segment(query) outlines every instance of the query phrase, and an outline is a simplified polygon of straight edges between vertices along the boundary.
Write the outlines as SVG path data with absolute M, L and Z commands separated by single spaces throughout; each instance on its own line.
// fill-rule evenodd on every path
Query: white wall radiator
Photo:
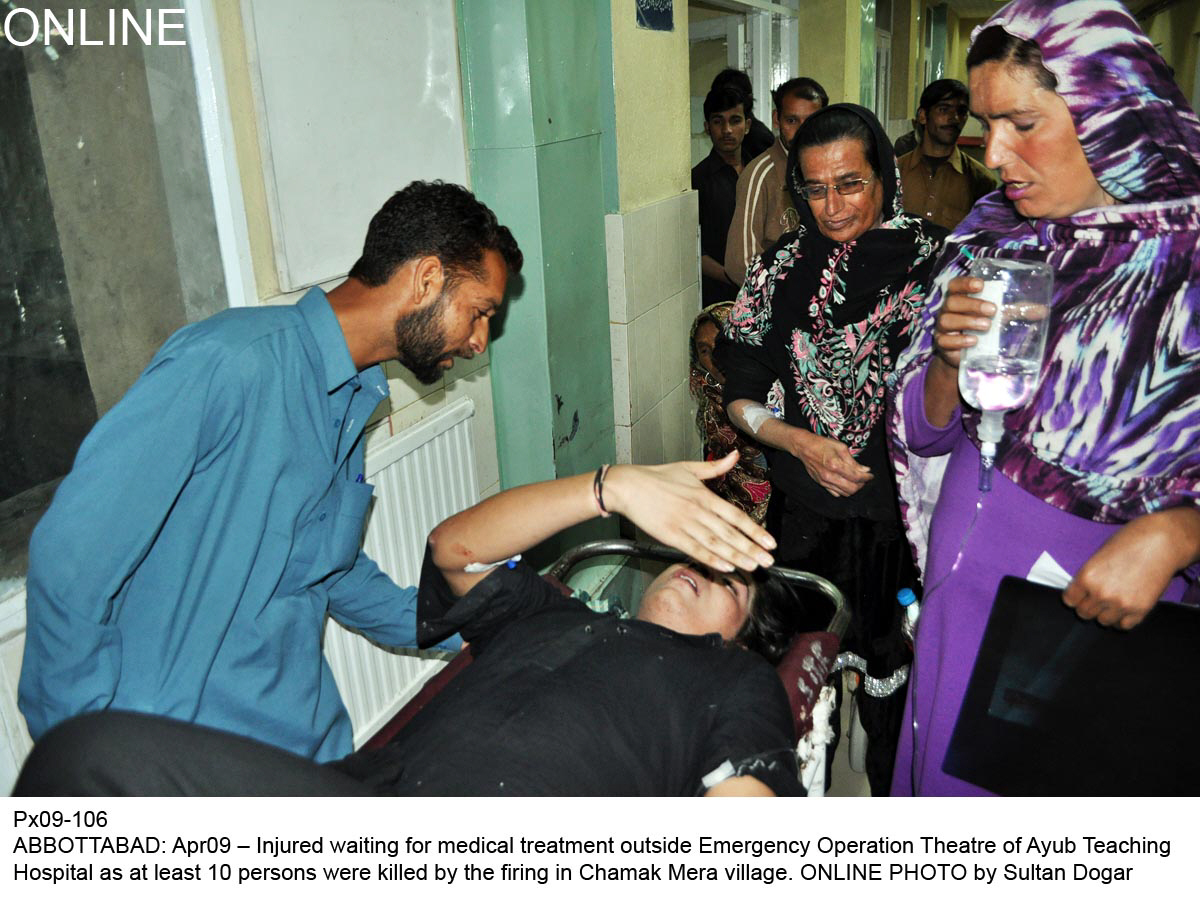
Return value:
M 479 500 L 470 423 L 475 405 L 466 397 L 377 446 L 366 458 L 366 480 L 375 486 L 375 497 L 366 525 L 364 549 L 386 574 L 402 585 L 418 584 L 427 535 L 442 520 Z M 324 648 L 353 723 L 356 748 L 390 719 L 446 661 L 439 655 L 414 652 L 391 652 L 330 620 L 326 626 Z
M 372 449 L 366 460 L 366 479 L 375 485 L 375 498 L 367 520 L 364 547 L 385 573 L 401 584 L 417 584 L 426 536 L 439 521 L 477 502 L 478 492 L 471 429 L 474 404 L 465 397 Z M 388 651 L 329 620 L 324 637 L 325 651 L 352 719 L 356 747 L 390 719 L 430 676 L 446 663 L 435 654 Z M 8 795 L 32 743 L 16 702 L 25 631 L 25 591 L 20 588 L 0 599 L 0 796 Z

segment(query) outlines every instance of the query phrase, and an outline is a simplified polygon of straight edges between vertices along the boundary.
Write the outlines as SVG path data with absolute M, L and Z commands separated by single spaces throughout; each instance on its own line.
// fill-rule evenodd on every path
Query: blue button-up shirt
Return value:
M 320 647 L 325 613 L 387 645 L 415 645 L 414 589 L 398 587 L 359 549 L 371 486 L 363 482 L 363 429 L 369 414 L 388 392 L 380 367 L 358 372 L 324 293 L 313 288 L 294 306 L 226 311 L 173 334 L 126 396 L 95 426 L 32 538 L 27 586 L 27 635 L 18 698 L 34 738 L 69 715 L 107 707 L 152 712 L 243 734 L 322 761 L 351 752 L 352 726 Z

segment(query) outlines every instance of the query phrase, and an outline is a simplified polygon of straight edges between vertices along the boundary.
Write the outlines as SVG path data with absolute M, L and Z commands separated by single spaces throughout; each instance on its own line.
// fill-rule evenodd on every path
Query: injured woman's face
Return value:
M 711 571 L 703 565 L 692 563 L 688 565 L 674 565 L 669 567 L 650 584 L 642 598 L 637 618 L 657 624 L 683 634 L 698 635 L 717 633 L 727 641 L 736 637 L 749 614 L 753 597 L 753 588 L 744 572 L 724 573 Z

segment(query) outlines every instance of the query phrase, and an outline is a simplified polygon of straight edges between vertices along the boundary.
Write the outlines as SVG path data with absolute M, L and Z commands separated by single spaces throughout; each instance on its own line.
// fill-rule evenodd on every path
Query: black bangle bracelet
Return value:
M 600 512 L 601 517 L 610 517 L 611 513 L 607 509 L 603 500 L 603 483 L 610 466 L 606 464 L 599 467 L 596 472 L 593 484 L 593 492 L 596 503 Z

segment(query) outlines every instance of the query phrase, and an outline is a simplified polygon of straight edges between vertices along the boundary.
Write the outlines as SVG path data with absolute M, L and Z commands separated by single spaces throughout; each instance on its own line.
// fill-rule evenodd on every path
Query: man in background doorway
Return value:
M 724 266 L 725 245 L 736 202 L 738 177 L 743 169 L 741 149 L 747 126 L 745 96 L 735 88 L 724 86 L 710 90 L 704 101 L 705 131 L 712 143 L 711 153 L 691 170 L 691 187 L 698 192 L 703 306 L 734 299 L 737 288 L 727 277 Z
M 740 91 L 745 99 L 745 114 L 747 121 L 747 132 L 741 150 L 743 165 L 747 164 L 772 146 L 775 140 L 774 134 L 764 123 L 755 117 L 753 112 L 755 99 L 752 84 L 746 72 L 733 68 L 726 68 L 716 75 L 709 89 L 730 86 Z
M 952 230 L 962 221 L 978 199 L 996 189 L 998 181 L 987 168 L 962 152 L 956 145 L 969 113 L 969 96 L 967 87 L 956 79 L 942 79 L 929 84 L 920 98 L 917 120 L 922 132 L 920 146 L 898 158 L 905 210 Z
M 783 83 L 772 92 L 774 104 L 773 123 L 779 135 L 769 150 L 756 158 L 743 170 L 738 180 L 735 210 L 727 238 L 724 260 L 726 275 L 732 283 L 741 287 L 749 262 L 775 243 L 783 234 L 796 228 L 799 221 L 786 185 L 787 160 L 793 138 L 804 121 L 817 110 L 828 104 L 827 92 L 814 78 L 798 77 Z
M 895 140 L 894 145 L 895 156 L 899 157 L 917 148 L 920 142 L 921 132 L 921 128 L 915 115 L 910 121 L 911 128 Z

